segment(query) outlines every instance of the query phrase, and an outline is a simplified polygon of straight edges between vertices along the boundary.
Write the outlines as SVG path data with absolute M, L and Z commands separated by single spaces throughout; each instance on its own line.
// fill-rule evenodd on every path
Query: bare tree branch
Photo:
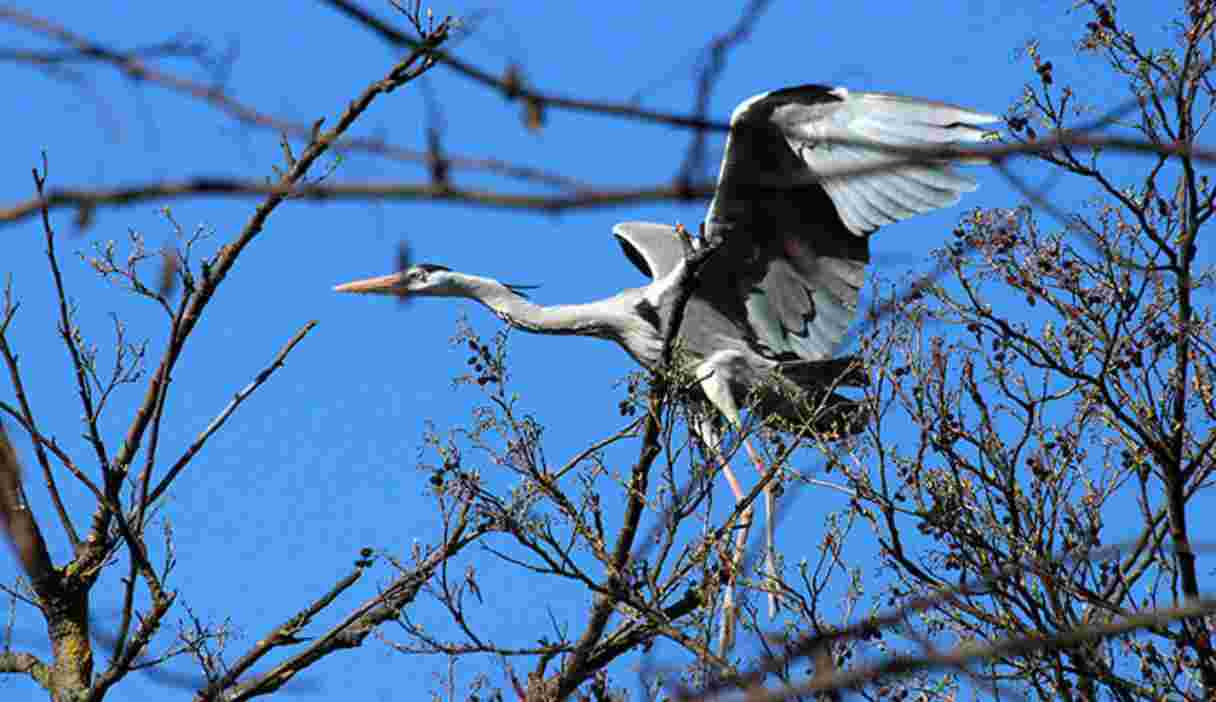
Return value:
M 1 422 L 0 424 L 0 526 L 4 529 L 5 536 L 13 548 L 24 571 L 38 589 L 53 573 L 54 568 L 38 525 L 27 503 L 22 482 L 20 465 L 13 447 Z
M 516 72 L 509 72 L 500 78 L 459 59 L 448 52 L 439 51 L 435 54 L 438 61 L 464 76 L 502 93 L 509 100 L 521 100 L 540 112 L 549 107 L 630 119 L 672 126 L 726 132 L 729 128 L 728 124 L 709 121 L 692 116 L 686 116 L 643 109 L 635 105 L 587 100 L 545 93 L 526 87 Z M 396 46 L 416 48 L 417 41 L 348 0 L 323 0 L 328 4 L 367 28 L 384 40 Z
M 155 486 L 138 507 L 141 512 L 154 502 L 167 490 L 178 475 L 200 451 L 211 436 L 223 426 L 241 404 L 259 388 L 275 371 L 284 366 L 286 358 L 292 351 L 317 324 L 315 320 L 309 322 L 294 335 L 272 360 L 271 364 L 258 373 L 254 380 L 237 392 L 227 406 L 215 417 Z
M 236 684 L 240 677 L 275 648 L 301 644 L 301 640 L 297 635 L 323 610 L 328 607 L 343 593 L 356 583 L 363 575 L 367 562 L 361 560 L 352 572 L 341 579 L 327 592 L 307 607 L 277 627 L 259 641 L 229 668 L 225 675 L 198 695 L 203 699 L 210 699 Z
M 21 652 L 6 651 L 0 654 L 0 673 L 22 673 L 30 675 L 38 684 L 49 692 L 51 689 L 49 672 L 47 666 L 34 655 Z
M 1216 599 L 1202 598 L 1194 602 L 1180 607 L 1158 609 L 1132 615 L 1107 623 L 1095 624 L 1049 635 L 1041 634 L 1003 639 L 995 642 L 964 644 L 950 650 L 919 655 L 893 656 L 876 664 L 860 666 L 852 670 L 839 672 L 800 684 L 768 691 L 753 687 L 747 691 L 749 702 L 776 702 L 804 695 L 837 690 L 851 690 L 892 676 L 933 669 L 961 669 L 971 663 L 1011 656 L 1022 656 L 1038 652 L 1067 650 L 1088 642 L 1101 640 L 1143 629 L 1154 628 L 1186 618 L 1202 616 L 1216 612 Z
M 713 91 L 726 66 L 726 59 L 730 50 L 743 43 L 749 38 L 753 28 L 767 9 L 770 0 L 751 0 L 744 9 L 736 23 L 728 30 L 712 40 L 706 50 L 707 56 L 697 79 L 695 99 L 695 113 L 698 118 L 707 120 Z M 697 128 L 689 145 L 685 160 L 679 172 L 679 181 L 690 183 L 704 172 L 707 161 L 706 129 Z
M 5 286 L 3 321 L 0 325 L 0 355 L 3 356 L 20 410 L 18 415 L 25 425 L 37 432 L 37 427 L 19 369 L 17 355 L 9 344 L 7 337 L 8 328 L 18 310 L 18 305 L 13 301 L 11 283 Z M 60 523 L 74 550 L 79 543 L 79 538 L 72 521 L 64 505 L 44 446 L 39 441 L 33 441 L 34 449 L 48 493 L 56 510 Z
M 89 212 L 100 206 L 119 207 L 146 201 L 201 196 L 252 197 L 270 195 L 277 199 L 302 199 L 318 201 L 341 199 L 403 201 L 430 201 L 508 209 L 531 210 L 546 214 L 557 214 L 573 210 L 606 208 L 646 202 L 679 202 L 708 199 L 715 192 L 713 183 L 676 184 L 614 190 L 590 189 L 571 194 L 545 195 L 516 194 L 456 188 L 431 184 L 288 183 L 268 184 L 248 179 L 217 177 L 199 177 L 180 181 L 160 182 L 109 189 L 49 189 L 45 196 L 0 209 L 0 224 L 14 223 L 37 214 L 43 206 L 53 209 L 69 208 Z M 883 147 L 897 158 L 872 166 L 836 170 L 820 176 L 857 177 L 931 159 L 983 159 L 999 164 L 1011 158 L 1041 155 L 1066 146 L 1186 158 L 1205 164 L 1216 163 L 1216 150 L 1177 144 L 1158 144 L 1116 136 L 1065 133 L 1053 138 L 1030 142 L 951 150 Z
M 89 211 L 99 207 L 121 207 L 148 201 L 159 201 L 201 196 L 250 197 L 273 196 L 277 198 L 319 201 L 338 200 L 431 201 L 505 209 L 535 210 L 547 214 L 558 214 L 572 210 L 605 208 L 641 202 L 681 201 L 707 198 L 713 193 L 711 184 L 694 185 L 687 188 L 667 185 L 617 190 L 588 190 L 571 194 L 547 195 L 515 194 L 425 184 L 361 184 L 321 183 L 293 184 L 289 187 L 279 184 L 270 185 L 255 179 L 198 177 L 175 182 L 159 182 L 108 189 L 50 189 L 45 197 L 32 200 L 0 210 L 0 224 L 13 223 L 36 215 L 43 205 L 53 209 L 73 209 Z
M 267 113 L 230 95 L 219 82 L 205 83 L 166 71 L 148 63 L 147 58 L 188 56 L 201 58 L 205 49 L 198 44 L 175 39 L 154 46 L 123 50 L 107 47 L 51 21 L 13 9 L 0 8 L 0 19 L 36 32 L 51 39 L 74 47 L 68 50 L 51 52 L 0 51 L 0 61 L 28 62 L 38 65 L 60 66 L 65 63 L 99 62 L 112 67 L 132 82 L 156 84 L 170 91 L 201 101 L 242 124 L 274 131 L 303 139 L 310 138 L 311 126 Z M 578 180 L 539 168 L 513 164 L 497 159 L 444 154 L 444 162 L 449 168 L 484 171 L 510 178 L 578 191 L 587 187 Z M 429 153 L 398 146 L 380 138 L 348 136 L 334 142 L 332 149 L 338 152 L 357 152 L 425 166 L 429 160 Z
M 397 617 L 404 607 L 411 603 L 425 584 L 444 563 L 486 533 L 489 527 L 485 525 L 469 526 L 467 509 L 458 516 L 452 532 L 441 546 L 435 549 L 411 572 L 398 578 L 379 595 L 354 610 L 340 622 L 301 651 L 264 673 L 259 674 L 226 690 L 212 689 L 200 691 L 196 697 L 198 701 L 214 699 L 219 694 L 227 702 L 238 702 L 274 692 L 283 686 L 297 674 L 317 661 L 339 651 L 360 646 L 366 637 L 378 626 Z

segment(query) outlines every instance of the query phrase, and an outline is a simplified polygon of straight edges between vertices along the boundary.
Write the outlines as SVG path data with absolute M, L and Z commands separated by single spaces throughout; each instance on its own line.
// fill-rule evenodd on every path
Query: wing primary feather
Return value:
M 856 314 L 869 256 L 868 236 L 881 226 L 956 203 L 962 193 L 975 189 L 975 180 L 955 170 L 951 147 L 983 141 L 990 132 L 982 126 L 999 118 L 947 104 L 878 93 L 862 93 L 809 84 L 762 94 L 741 102 L 732 115 L 716 191 L 705 219 L 705 231 L 713 237 L 723 237 L 730 253 L 702 272 L 702 283 L 695 293 L 713 330 L 689 331 L 707 354 L 746 347 L 770 360 L 783 353 L 806 362 L 822 362 L 838 351 Z M 930 156 L 909 162 L 908 149 L 928 149 Z M 651 254 L 643 249 L 638 253 L 654 266 Z

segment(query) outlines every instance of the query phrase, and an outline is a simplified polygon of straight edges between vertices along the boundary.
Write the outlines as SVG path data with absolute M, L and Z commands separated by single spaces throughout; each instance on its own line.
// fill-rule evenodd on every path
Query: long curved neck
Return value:
M 476 300 L 490 309 L 499 317 L 514 327 L 534 333 L 615 337 L 619 335 L 622 314 L 612 306 L 613 298 L 577 305 L 538 306 L 494 279 L 462 274 L 454 294 Z

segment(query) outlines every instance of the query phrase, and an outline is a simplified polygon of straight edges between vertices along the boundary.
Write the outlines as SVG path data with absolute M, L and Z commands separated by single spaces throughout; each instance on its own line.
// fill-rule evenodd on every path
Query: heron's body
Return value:
M 836 355 L 855 316 L 869 251 L 868 236 L 881 226 L 954 203 L 976 183 L 949 166 L 949 156 L 929 152 L 981 140 L 986 131 L 977 126 L 997 117 L 931 101 L 808 85 L 762 94 L 744 101 L 733 113 L 716 191 L 704 221 L 703 241 L 720 247 L 701 269 L 677 335 L 707 398 L 736 428 L 748 400 L 761 419 L 785 427 L 821 429 L 852 403 L 831 391 L 834 386 L 859 382 L 858 374 Z M 633 222 L 619 225 L 613 230 L 630 260 L 653 280 L 648 286 L 624 290 L 613 297 L 581 305 L 539 306 L 500 282 L 425 264 L 395 274 L 338 286 L 338 291 L 466 297 L 481 301 L 509 324 L 530 332 L 592 336 L 616 341 L 641 365 L 654 370 L 662 358 L 664 333 L 672 314 L 687 244 L 667 225 Z M 925 155 L 917 161 L 896 151 L 917 148 Z M 737 497 L 743 496 L 724 465 Z

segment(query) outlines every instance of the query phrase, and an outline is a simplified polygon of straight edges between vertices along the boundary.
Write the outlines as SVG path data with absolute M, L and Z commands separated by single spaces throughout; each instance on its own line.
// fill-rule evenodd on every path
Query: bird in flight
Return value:
M 741 409 L 747 408 L 765 424 L 786 431 L 857 431 L 864 421 L 856 402 L 834 391 L 839 385 L 863 385 L 866 378 L 852 358 L 836 355 L 855 316 L 869 253 L 869 238 L 879 227 L 957 202 L 961 193 L 976 189 L 976 181 L 952 168 L 951 149 L 983 141 L 996 116 L 928 100 L 805 84 L 764 93 L 745 100 L 733 112 L 715 192 L 705 217 L 699 245 L 716 248 L 699 269 L 676 339 L 704 397 L 736 431 L 742 429 Z M 656 371 L 662 364 L 664 339 L 685 275 L 685 265 L 694 245 L 683 231 L 665 224 L 625 222 L 612 230 L 628 259 L 653 281 L 587 304 L 544 306 L 534 304 L 518 286 L 432 264 L 415 264 L 397 273 L 338 285 L 336 291 L 401 296 L 467 297 L 482 303 L 511 326 L 533 333 L 593 336 L 614 341 L 644 367 Z M 733 583 L 746 543 L 751 508 L 743 514 L 723 608 L 722 649 L 729 649 L 733 635 Z M 736 500 L 746 498 L 741 485 L 720 453 L 720 435 L 708 415 L 693 427 L 711 453 L 716 454 Z M 772 491 L 765 490 L 767 575 L 775 577 Z M 767 468 L 746 440 L 742 443 L 763 475 Z M 776 611 L 770 590 L 770 614 Z

